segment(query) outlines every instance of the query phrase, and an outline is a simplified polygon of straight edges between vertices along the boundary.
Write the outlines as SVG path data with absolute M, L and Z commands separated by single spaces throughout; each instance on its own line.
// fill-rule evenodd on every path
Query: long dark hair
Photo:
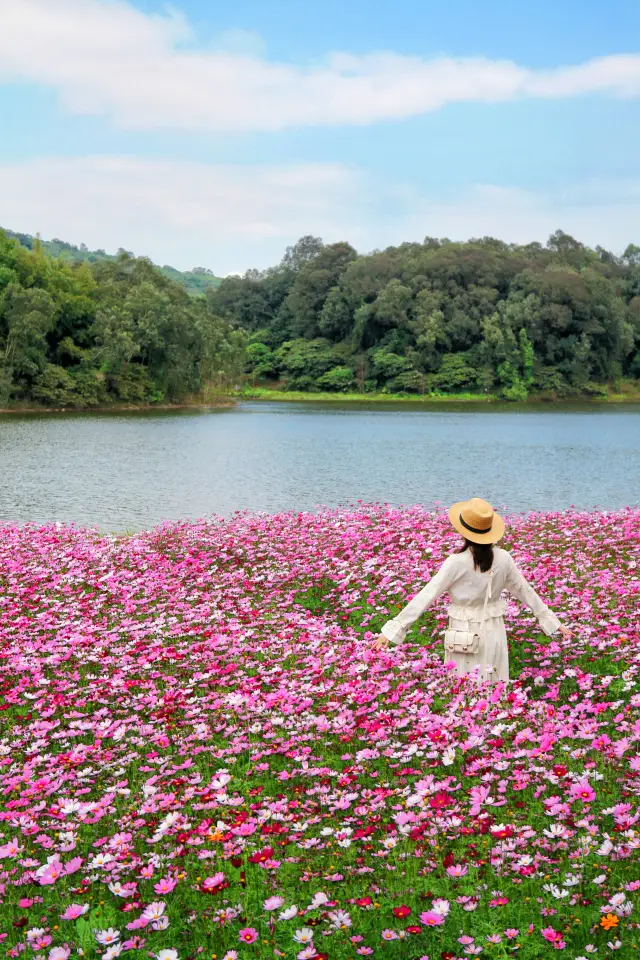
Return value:
M 493 544 L 480 544 L 470 541 L 465 538 L 463 544 L 457 552 L 462 553 L 470 548 L 473 558 L 474 564 L 474 568 L 479 568 L 481 572 L 486 572 L 491 568 L 493 561 Z

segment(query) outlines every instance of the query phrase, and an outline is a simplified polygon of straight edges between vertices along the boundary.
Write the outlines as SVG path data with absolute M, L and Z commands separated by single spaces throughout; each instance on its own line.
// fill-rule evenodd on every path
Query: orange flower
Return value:
M 607 931 L 619 924 L 619 920 L 618 916 L 614 914 L 609 913 L 601 918 L 600 925 Z

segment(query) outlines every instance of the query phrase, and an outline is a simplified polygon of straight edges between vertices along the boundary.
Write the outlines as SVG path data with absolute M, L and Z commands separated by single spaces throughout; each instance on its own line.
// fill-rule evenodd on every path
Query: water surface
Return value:
M 237 510 L 268 511 L 347 505 L 360 501 L 432 505 L 478 495 L 511 512 L 535 509 L 558 510 L 570 507 L 612 509 L 640 503 L 640 406 L 537 407 L 442 405 L 436 407 L 253 402 L 219 410 L 113 414 L 13 415 L 0 417 L 0 519 L 21 522 L 63 521 L 115 530 L 147 528 L 167 519 L 194 518 L 216 514 L 227 516 Z

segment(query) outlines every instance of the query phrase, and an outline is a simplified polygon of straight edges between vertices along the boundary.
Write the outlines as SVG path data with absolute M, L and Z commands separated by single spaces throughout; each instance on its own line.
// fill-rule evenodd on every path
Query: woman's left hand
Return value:
M 573 631 L 569 628 L 561 624 L 560 629 L 561 633 L 565 639 L 570 640 L 573 638 Z
M 381 633 L 372 644 L 373 650 L 384 650 L 388 649 L 389 643 L 388 638 Z

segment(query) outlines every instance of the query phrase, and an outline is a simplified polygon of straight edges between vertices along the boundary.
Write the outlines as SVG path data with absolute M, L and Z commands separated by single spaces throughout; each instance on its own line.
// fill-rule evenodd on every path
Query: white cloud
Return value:
M 263 267 L 278 261 L 288 243 L 311 231 L 329 240 L 344 239 L 340 231 L 354 226 L 343 213 L 354 216 L 361 199 L 361 177 L 338 165 L 314 164 L 275 167 L 210 165 L 194 162 L 137 159 L 133 157 L 90 157 L 73 159 L 41 158 L 17 164 L 0 165 L 0 225 L 26 232 L 40 232 L 44 238 L 56 237 L 113 252 L 121 246 L 159 262 L 181 267 L 208 266 L 221 273 L 243 270 L 250 266 Z M 365 240 L 360 228 L 351 232 L 356 244 Z
M 421 241 L 426 235 L 460 240 L 488 235 L 512 242 L 544 241 L 560 227 L 591 246 L 599 244 L 618 252 L 637 238 L 640 219 L 640 180 L 583 183 L 558 193 L 539 193 L 490 185 L 476 185 L 448 196 L 430 196 L 410 184 L 384 185 L 363 172 L 338 165 L 312 164 L 286 167 L 244 166 L 231 167 L 179 161 L 155 161 L 124 157 L 89 157 L 69 160 L 39 159 L 17 164 L 0 165 L 0 224 L 11 229 L 54 237 L 114 252 L 119 246 L 184 269 L 199 265 L 223 274 L 277 264 L 286 246 L 308 232 L 328 241 L 348 240 L 362 252 L 408 240 Z
M 200 130 L 277 130 L 298 125 L 361 124 L 422 114 L 455 102 L 497 102 L 529 97 L 557 98 L 599 92 L 618 97 L 640 97 L 640 54 L 616 55 L 592 60 L 583 64 L 542 71 L 531 70 L 506 60 L 440 58 L 430 60 L 384 52 L 356 55 L 332 52 L 321 62 L 305 67 L 265 60 L 257 37 L 241 31 L 224 34 L 212 48 L 199 46 L 190 25 L 178 11 L 148 15 L 121 0 L 0 0 L 0 79 L 35 82 L 57 89 L 66 108 L 74 113 L 104 115 L 122 128 L 141 130 L 166 128 Z

